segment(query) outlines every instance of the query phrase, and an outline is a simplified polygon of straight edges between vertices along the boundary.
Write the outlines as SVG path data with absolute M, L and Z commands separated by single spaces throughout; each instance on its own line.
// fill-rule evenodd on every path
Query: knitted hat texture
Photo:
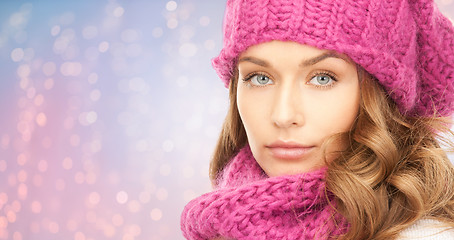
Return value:
M 332 201 L 333 197 L 326 192 L 324 179 L 326 168 L 303 174 L 268 178 L 263 172 L 252 155 L 250 148 L 246 146 L 231 160 L 222 173 L 216 190 L 198 197 L 187 204 L 181 216 L 181 228 L 186 239 L 196 240 L 213 239 L 219 236 L 229 239 L 286 239 L 290 240 L 305 239 L 330 239 L 345 233 L 348 229 L 348 225 L 343 217 L 334 210 L 335 205 Z
M 436 114 L 442 116 L 450 116 L 454 110 L 454 29 L 452 23 L 441 14 L 432 0 L 291 0 L 228 0 L 224 20 L 224 44 L 219 56 L 213 59 L 213 66 L 227 87 L 237 64 L 238 55 L 250 46 L 273 40 L 292 41 L 313 46 L 322 49 L 333 50 L 345 54 L 376 78 L 396 103 L 403 115 L 422 116 Z

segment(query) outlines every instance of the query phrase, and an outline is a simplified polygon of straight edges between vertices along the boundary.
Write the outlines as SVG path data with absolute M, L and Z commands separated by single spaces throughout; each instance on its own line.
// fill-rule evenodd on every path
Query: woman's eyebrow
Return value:
M 302 67 L 306 67 L 312 65 L 313 65 L 328 58 L 338 58 L 350 63 L 351 61 L 346 57 L 333 51 L 329 51 L 320 55 L 303 61 L 299 66 Z M 270 65 L 267 61 L 257 58 L 249 56 L 247 56 L 240 59 L 239 58 L 239 63 L 245 61 L 250 62 L 263 67 L 269 67 Z
M 298 66 L 303 67 L 313 65 L 328 58 L 338 58 L 343 60 L 348 63 L 352 62 L 346 57 L 333 51 L 328 51 L 318 56 L 305 60 Z
M 239 58 L 239 63 L 245 61 L 250 62 L 263 67 L 269 67 L 270 65 L 267 61 L 263 60 L 253 57 L 244 57 L 240 59 Z

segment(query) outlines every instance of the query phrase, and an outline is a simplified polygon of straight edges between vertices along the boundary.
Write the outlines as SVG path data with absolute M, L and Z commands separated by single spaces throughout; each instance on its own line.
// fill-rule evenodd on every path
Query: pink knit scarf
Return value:
M 332 239 L 346 232 L 348 225 L 344 218 L 334 210 L 333 196 L 326 192 L 324 179 L 326 168 L 307 173 L 296 175 L 273 177 L 267 177 L 256 162 L 248 146 L 240 151 L 229 163 L 224 170 L 218 182 L 217 189 L 212 192 L 203 195 L 193 200 L 186 205 L 181 218 L 181 228 L 185 237 L 189 239 L 211 239 L 221 236 L 227 239 L 319 239 Z

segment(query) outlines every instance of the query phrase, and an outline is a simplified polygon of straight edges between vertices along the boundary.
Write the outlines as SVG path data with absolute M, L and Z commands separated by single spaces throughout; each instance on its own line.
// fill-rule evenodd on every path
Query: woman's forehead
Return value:
M 350 64 L 357 65 L 351 58 L 346 55 L 333 50 L 329 50 L 319 49 L 315 47 L 295 42 L 277 41 L 270 41 L 252 46 L 239 55 L 238 64 L 245 62 L 250 62 L 265 67 L 269 67 L 271 62 L 283 59 L 284 60 L 296 60 L 300 62 L 299 66 L 304 67 L 313 65 L 328 58 L 334 58 L 341 59 Z

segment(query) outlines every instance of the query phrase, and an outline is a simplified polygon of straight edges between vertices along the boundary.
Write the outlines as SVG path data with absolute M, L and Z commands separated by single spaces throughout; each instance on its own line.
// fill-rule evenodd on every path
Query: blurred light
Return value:
M 64 191 L 66 187 L 66 184 L 64 180 L 62 179 L 57 179 L 55 182 L 55 189 L 59 191 Z
M 174 18 L 172 18 L 168 20 L 167 23 L 167 27 L 170 29 L 175 29 L 178 25 L 178 20 Z
M 27 98 L 23 97 L 20 97 L 17 102 L 17 106 L 21 109 L 25 108 L 28 102 Z
M 22 234 L 19 232 L 14 232 L 13 236 L 13 240 L 22 240 Z
M 96 213 L 92 211 L 89 211 L 87 212 L 85 217 L 86 217 L 87 222 L 91 223 L 95 223 L 97 219 Z
M 168 191 L 164 188 L 159 188 L 156 193 L 156 198 L 161 201 L 163 201 L 167 200 L 168 195 Z
M 101 42 L 98 46 L 98 48 L 99 52 L 103 53 L 107 51 L 109 48 L 109 43 L 105 41 Z
M 67 221 L 66 228 L 70 231 L 76 231 L 78 228 L 78 223 L 74 220 L 71 219 Z
M 21 183 L 18 185 L 17 194 L 19 198 L 19 199 L 24 200 L 27 198 L 28 193 L 28 189 L 27 185 L 23 184 L 25 183 Z
M 117 202 L 120 204 L 125 204 L 127 202 L 128 198 L 128 194 L 124 191 L 121 191 L 117 193 L 116 198 Z
M 47 122 L 47 118 L 45 114 L 41 112 L 42 113 L 37 114 L 36 118 L 36 122 L 39 126 L 43 127 L 45 126 Z
M 20 25 L 24 25 L 26 22 L 26 21 L 25 17 L 23 13 L 16 13 L 12 14 L 9 20 L 9 24 L 14 27 L 20 27 Z
M 167 1 L 166 8 L 168 11 L 174 11 L 176 10 L 178 5 L 177 4 L 175 1 L 169 1 L 168 3 Z
M 61 72 L 63 76 L 78 76 L 82 71 L 82 64 L 78 62 L 65 62 L 61 65 L 60 69 L 60 73 Z
M 195 56 L 198 50 L 196 45 L 195 45 L 191 43 L 185 43 L 180 46 L 179 51 L 180 55 L 184 57 L 191 57 Z
M 168 164 L 165 164 L 161 165 L 160 169 L 160 173 L 162 176 L 166 176 L 170 175 L 171 171 L 171 166 Z
M 7 162 L 4 160 L 0 160 L 0 172 L 5 172 L 7 169 Z
M 142 46 L 139 44 L 128 44 L 126 48 L 126 54 L 127 56 L 132 58 L 137 57 L 141 55 L 143 51 Z
M 41 94 L 40 94 L 36 96 L 34 100 L 34 104 L 37 106 L 41 106 L 44 102 L 44 96 Z
M 187 190 L 185 190 L 183 194 L 183 198 L 185 202 L 188 202 L 197 197 L 197 195 L 193 190 L 189 189 Z
M 11 206 L 12 210 L 13 211 L 17 213 L 20 212 L 20 211 L 22 207 L 20 202 L 16 200 L 14 201 L 13 202 Z
M 75 14 L 72 12 L 66 12 L 61 15 L 60 14 L 59 21 L 62 25 L 69 25 L 73 23 L 75 19 Z
M 209 50 L 210 51 L 214 49 L 215 48 L 215 44 L 214 40 L 209 39 L 205 41 L 204 44 L 205 49 Z
M 1 146 L 3 149 L 7 149 L 8 148 L 10 143 L 10 139 L 9 135 L 4 134 L 1 138 L 0 142 Z
M 7 228 L 8 224 L 8 221 L 6 217 L 2 216 L 0 216 L 0 229 L 4 228 L 3 229 Z
M 44 83 L 44 86 L 46 90 L 49 90 L 53 88 L 54 84 L 54 83 L 53 79 L 49 78 L 50 79 L 46 79 Z
M 93 111 L 89 111 L 91 112 L 82 112 L 79 116 L 79 123 L 83 126 L 87 126 L 92 124 L 96 122 L 97 118 L 97 113 Z
M 27 162 L 27 157 L 24 153 L 20 153 L 17 158 L 17 161 L 18 165 L 22 166 L 26 164 L 25 163 Z
M 101 96 L 101 92 L 97 89 L 96 89 L 90 92 L 90 99 L 94 102 L 95 102 L 99 100 Z
M 135 42 L 139 40 L 139 33 L 134 29 L 126 29 L 121 32 L 121 39 L 123 42 L 130 43 Z
M 174 145 L 173 141 L 169 140 L 165 140 L 167 141 L 164 141 L 162 147 L 165 152 L 171 152 L 173 150 L 174 146 Z
M 116 231 L 114 227 L 110 225 L 105 225 L 103 230 L 104 236 L 108 238 L 112 238 L 115 235 Z
M 88 77 L 88 82 L 91 84 L 95 84 L 98 80 L 98 74 L 96 73 L 90 73 Z
M 148 147 L 148 144 L 146 140 L 141 140 L 137 142 L 136 145 L 136 150 L 139 152 L 143 152 L 147 151 Z
M 33 178 L 33 185 L 37 187 L 38 187 L 42 186 L 42 182 L 43 182 L 41 175 L 35 174 Z
M 50 222 L 48 228 L 49 228 L 49 232 L 52 233 L 56 234 L 57 233 L 59 232 L 59 224 L 56 222 L 52 222 L 54 221 Z
M 191 14 L 190 9 L 189 11 L 189 7 L 185 7 L 187 8 L 182 8 L 178 13 L 179 18 L 182 20 L 188 20 Z
M 180 87 L 186 87 L 188 85 L 189 81 L 187 77 L 185 76 L 180 76 L 177 80 L 177 85 Z
M 97 177 L 97 175 L 96 174 L 92 172 L 88 172 L 85 177 L 85 181 L 88 182 L 86 183 L 92 185 L 96 183 Z
M 51 29 L 51 35 L 54 36 L 58 35 L 59 34 L 61 29 L 60 26 L 56 25 L 57 26 L 53 26 Z
M 9 223 L 13 223 L 16 222 L 17 218 L 16 213 L 12 211 L 8 211 L 6 214 L 6 217 Z
M 24 48 L 24 53 L 23 60 L 26 61 L 31 61 L 34 57 L 35 53 L 34 49 L 30 48 L 26 48 L 25 50 Z
M 71 117 L 67 117 L 63 122 L 63 124 L 64 128 L 68 130 L 73 128 L 75 123 L 75 120 Z
M 78 173 L 77 171 L 74 177 L 75 183 L 80 184 L 84 183 L 85 179 L 85 175 L 81 172 L 79 171 Z
M 139 201 L 144 204 L 148 203 L 149 202 L 151 198 L 151 194 L 149 192 L 143 191 L 145 192 L 141 192 L 139 196 Z
M 135 213 L 139 212 L 141 208 L 141 204 L 137 201 L 135 200 L 133 200 L 128 203 L 128 208 L 129 212 L 134 213 Z
M 86 240 L 86 239 L 85 235 L 81 232 L 77 231 L 79 232 L 76 232 L 74 236 L 74 240 Z
M 90 205 L 93 206 L 99 204 L 100 200 L 100 194 L 97 192 L 93 192 L 89 194 L 88 199 Z
M 95 38 L 98 34 L 98 30 L 96 26 L 91 26 L 93 25 L 85 27 L 82 31 L 82 34 L 83 38 L 88 40 L 91 39 Z
M 56 64 L 53 62 L 45 62 L 47 63 L 43 64 L 42 70 L 45 75 L 48 76 L 52 76 L 56 71 Z
M 132 91 L 140 92 L 144 92 L 144 93 L 148 91 L 149 87 L 147 83 L 145 82 L 143 78 L 136 77 L 129 80 L 129 89 Z
M 35 234 L 36 234 L 40 232 L 40 224 L 37 222 L 34 222 L 30 223 L 30 231 Z
M 32 212 L 38 214 L 39 212 L 40 214 L 42 210 L 42 206 L 40 202 L 35 200 L 35 202 L 34 200 L 31 204 L 31 210 Z
M 41 172 L 45 172 L 47 171 L 48 165 L 47 161 L 43 160 L 40 160 L 38 164 L 38 170 Z
M 45 137 L 44 137 L 42 141 L 42 145 L 44 149 L 48 149 L 51 148 L 51 147 L 53 143 L 51 138 L 47 136 Z
M 17 175 L 17 178 L 19 182 L 24 183 L 27 179 L 27 172 L 24 170 L 20 170 Z
M 122 225 L 124 223 L 123 216 L 119 214 L 114 214 L 112 218 L 112 222 L 114 226 L 118 227 Z
M 155 208 L 151 210 L 150 215 L 152 220 L 157 221 L 161 220 L 162 216 L 162 212 L 159 208 Z
M 206 26 L 205 27 L 209 25 L 211 20 L 210 19 L 210 18 L 206 16 L 202 16 L 199 20 L 199 24 L 202 26 Z
M 115 17 L 119 17 L 123 16 L 124 12 L 125 12 L 124 8 L 119 6 L 120 7 L 117 7 L 114 9 L 113 14 Z
M 25 89 L 23 90 L 27 89 L 28 85 L 30 84 L 30 80 L 27 78 L 23 78 L 20 80 L 20 84 L 19 84 L 21 89 Z
M 186 178 L 192 178 L 194 175 L 194 170 L 191 166 L 187 166 L 183 168 L 183 176 Z
M 152 30 L 152 35 L 154 38 L 158 38 L 162 37 L 163 33 L 163 29 L 159 27 L 157 27 Z
M 17 75 L 22 78 L 25 78 L 29 76 L 31 72 L 31 69 L 29 65 L 23 64 L 19 66 L 17 70 Z
M 69 81 L 68 85 L 67 83 L 67 87 L 68 93 L 75 96 L 71 96 L 67 98 L 67 109 L 70 110 L 74 110 L 74 112 L 78 112 L 82 107 L 83 103 L 82 97 L 78 95 L 82 90 L 82 84 L 79 80 L 75 80 L 73 81 Z M 67 118 L 71 118 L 73 117 L 69 117 Z
M 126 233 L 136 237 L 137 236 L 139 236 L 141 232 L 141 230 L 140 226 L 136 225 L 137 224 L 133 224 L 125 227 L 125 231 Z
M 7 203 L 8 201 L 8 195 L 6 193 L 2 192 L 0 194 L 0 206 L 1 206 Z
M 194 37 L 195 35 L 195 31 L 194 27 L 185 26 L 180 29 L 180 38 L 183 43 L 184 40 L 184 42 L 188 41 Z
M 24 52 L 22 48 L 16 48 L 14 49 L 13 49 L 11 53 L 11 57 L 12 61 L 17 62 L 21 61 L 23 58 L 25 53 Z
M 67 157 L 63 159 L 62 165 L 64 169 L 68 170 L 72 168 L 73 166 L 72 159 L 69 157 Z
M 36 89 L 33 87 L 31 87 L 27 89 L 26 94 L 29 99 L 31 99 L 35 97 L 36 93 Z

